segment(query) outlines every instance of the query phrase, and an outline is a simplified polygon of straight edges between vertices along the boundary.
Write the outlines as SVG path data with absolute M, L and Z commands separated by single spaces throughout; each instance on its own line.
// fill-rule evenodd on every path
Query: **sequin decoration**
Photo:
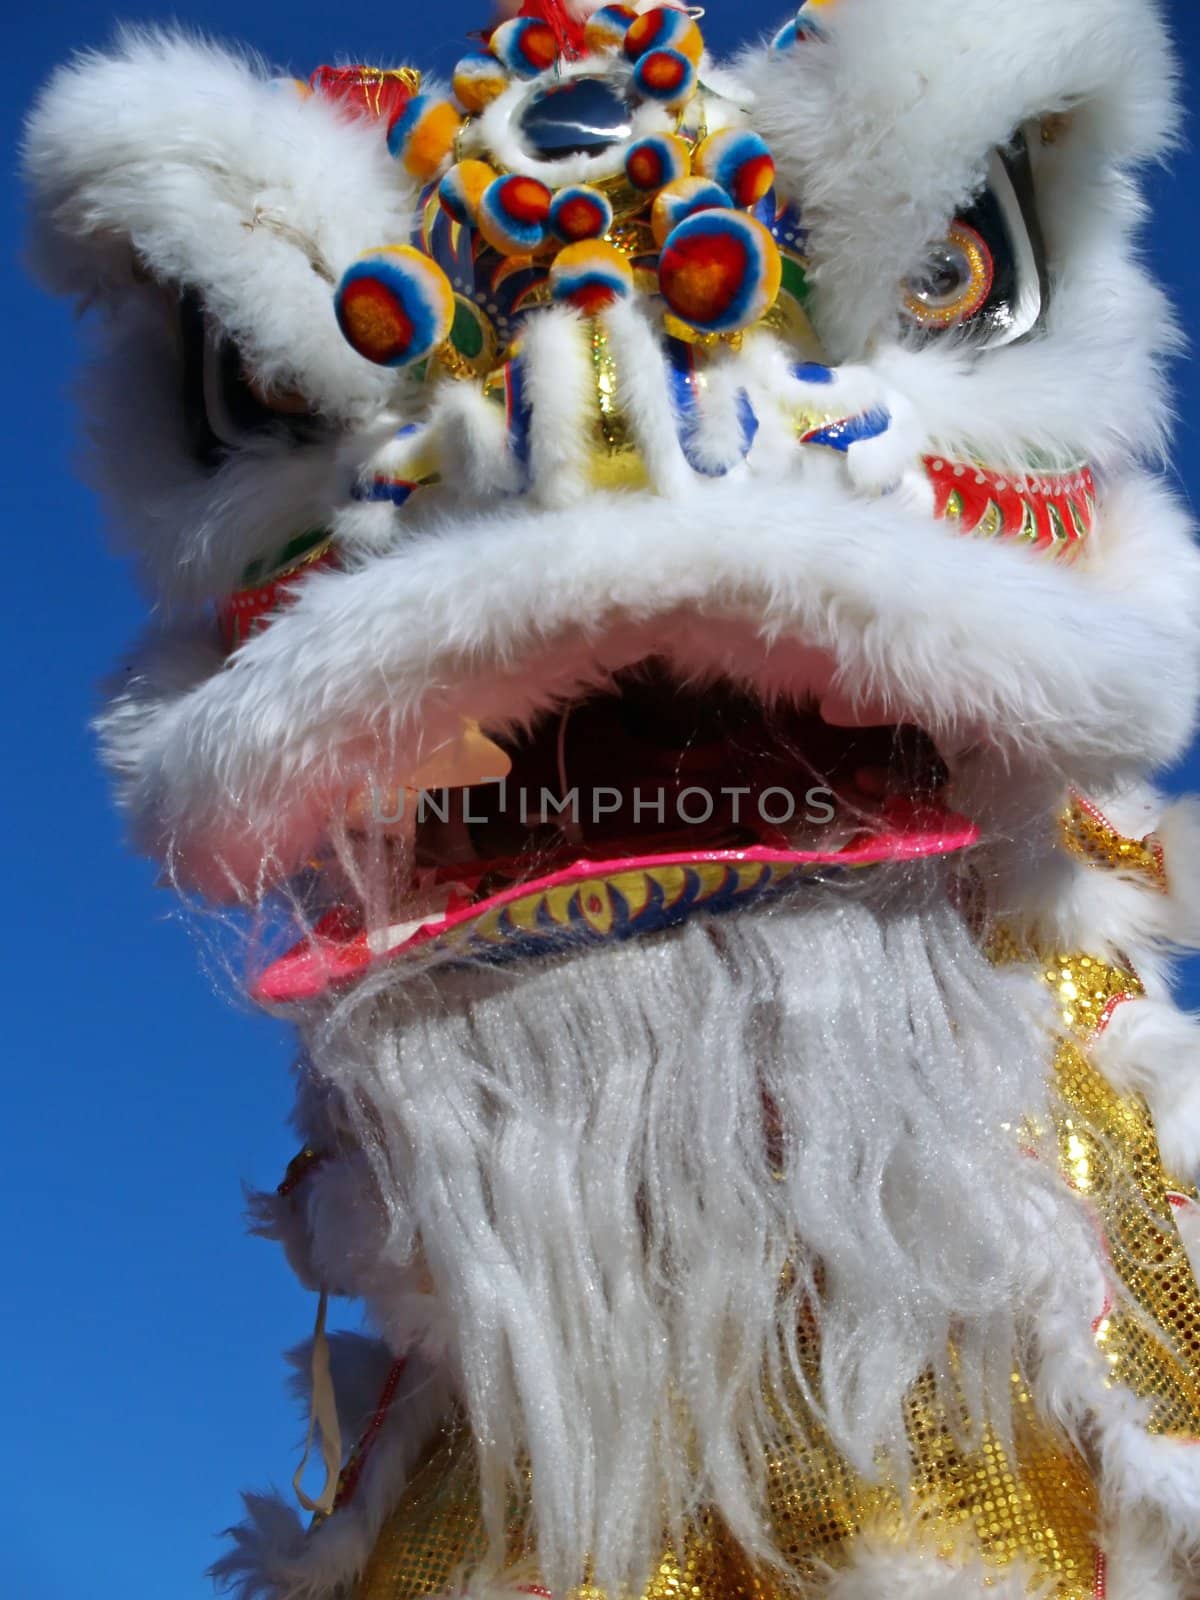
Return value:
M 536 251 L 545 242 L 553 195 L 546 185 L 531 177 L 514 175 L 498 178 L 483 192 L 478 204 L 478 227 L 488 244 L 504 256 L 524 256 Z
M 474 52 L 461 59 L 453 71 L 452 85 L 455 97 L 467 112 L 477 115 L 504 92 L 510 81 L 508 74 L 492 53 Z
M 642 138 L 630 146 L 625 159 L 626 176 L 635 189 L 649 194 L 689 175 L 691 164 L 690 147 L 685 140 L 677 135 L 659 134 Z
M 633 271 L 622 254 L 611 245 L 599 240 L 588 239 L 569 245 L 558 254 L 550 270 L 550 288 L 555 301 L 571 305 L 590 316 L 632 294 L 634 283 Z
M 698 78 L 696 66 L 678 50 L 651 50 L 638 59 L 634 68 L 633 80 L 635 88 L 644 98 L 658 102 L 670 108 L 681 108 L 695 93 L 698 86 Z
M 683 323 L 704 333 L 732 333 L 754 325 L 774 302 L 780 290 L 782 270 L 778 248 L 771 234 L 757 219 L 735 211 L 704 211 L 692 216 L 679 225 L 664 243 L 659 270 L 661 291 L 671 311 Z
M 711 135 L 697 149 L 694 160 L 696 171 L 718 184 L 730 195 L 737 207 L 752 208 L 762 202 L 774 187 L 776 165 L 767 144 L 759 135 L 747 129 L 730 128 Z
M 997 1575 L 1015 1560 L 1023 1560 L 1049 1583 L 1045 1594 L 1057 1600 L 1094 1600 L 1101 1563 L 1095 1544 L 1097 1496 L 1080 1456 L 1041 1425 L 1023 1388 L 1014 1383 L 1016 1465 L 993 1437 L 971 1452 L 957 1446 L 926 1380 L 916 1386 L 906 1408 L 913 1453 L 915 1509 L 926 1517 L 937 1540 L 930 1553 L 979 1553 Z M 382 1530 L 353 1600 L 413 1600 L 452 1591 L 484 1555 L 477 1466 L 466 1428 L 459 1423 L 437 1440 Z M 800 1578 L 814 1578 L 824 1565 L 839 1566 L 853 1537 L 866 1528 L 901 1542 L 912 1537 L 912 1513 L 891 1484 L 869 1484 L 855 1474 L 816 1428 L 796 1436 L 784 1427 L 768 1463 L 768 1519 L 781 1552 Z M 666 1552 L 637 1600 L 783 1600 L 797 1591 L 781 1574 L 755 1570 L 716 1518 L 702 1513 L 687 1538 L 682 1556 Z M 544 1594 L 529 1552 L 528 1484 L 523 1483 L 510 1496 L 504 1543 L 504 1586 Z M 571 1600 L 605 1600 L 601 1592 L 586 1585 Z
M 1055 1060 L 1059 1104 L 1055 1116 L 1061 1166 L 1068 1183 L 1091 1205 L 1104 1235 L 1107 1254 L 1121 1287 L 1121 1295 L 1096 1327 L 1096 1340 L 1110 1368 L 1110 1379 L 1150 1404 L 1150 1432 L 1200 1442 L 1200 1292 L 1175 1222 L 1172 1194 L 1195 1195 L 1164 1171 L 1151 1115 L 1141 1096 L 1118 1093 L 1089 1061 L 1085 1048 L 1106 1028 L 1117 1005 L 1137 1002 L 1144 989 L 1133 970 L 1083 954 L 1033 952 L 1001 928 L 988 939 L 988 955 L 999 965 L 1027 963 L 1057 995 L 1062 1033 Z
M 639 13 L 631 7 L 622 5 L 604 5 L 597 10 L 586 20 L 584 36 L 587 48 L 599 54 L 622 49 L 626 35 Z
M 411 246 L 393 245 L 366 253 L 345 272 L 335 294 L 335 308 L 339 326 L 348 343 L 364 358 L 381 366 L 400 367 L 427 357 L 449 334 L 454 318 L 454 295 L 446 275 L 436 263 Z
M 935 494 L 935 515 L 955 524 L 962 532 L 988 538 L 1001 537 L 1019 542 L 1051 558 L 1070 562 L 1077 557 L 1094 528 L 1096 512 L 1096 485 L 1090 468 L 1083 466 L 1057 473 L 1031 469 L 1014 473 L 1004 473 L 972 463 L 928 456 L 923 464 Z
M 1110 1368 L 1110 1380 L 1150 1403 L 1149 1432 L 1200 1443 L 1200 1293 L 1175 1222 L 1169 1193 L 1181 1191 L 1164 1173 L 1152 1119 L 1141 1097 L 1116 1094 L 1075 1042 L 1063 1041 L 1056 1062 L 1060 1098 L 1059 1135 L 1062 1164 L 1070 1182 L 1094 1206 L 1104 1229 L 1109 1257 L 1126 1296 L 1099 1322 L 1095 1338 Z
M 656 197 L 651 215 L 651 225 L 656 243 L 662 247 L 671 233 L 690 216 L 705 210 L 729 210 L 732 204 L 730 196 L 715 182 L 708 178 L 696 176 L 683 178 L 669 184 Z
M 530 77 L 537 75 L 553 66 L 558 56 L 558 45 L 553 31 L 547 23 L 528 17 L 516 17 L 502 23 L 493 31 L 488 42 L 490 51 L 511 72 L 519 76 Z
M 1074 792 L 1059 819 L 1061 841 L 1067 852 L 1087 865 L 1141 879 L 1157 890 L 1167 893 L 1168 883 L 1162 844 L 1153 833 L 1140 840 L 1122 835 L 1102 812 L 1083 796 Z
M 412 176 L 423 182 L 430 180 L 450 156 L 462 125 L 461 115 L 452 102 L 420 94 L 411 100 L 391 124 L 388 133 L 388 150 Z
M 573 185 L 558 191 L 554 197 L 549 215 L 550 228 L 557 238 L 569 244 L 584 240 L 601 239 L 613 223 L 613 209 L 611 203 L 601 191 L 586 185 Z

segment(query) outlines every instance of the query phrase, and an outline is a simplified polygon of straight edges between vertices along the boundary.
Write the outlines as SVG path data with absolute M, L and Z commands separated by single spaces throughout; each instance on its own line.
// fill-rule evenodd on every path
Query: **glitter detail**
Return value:
M 997 965 L 1028 963 L 1057 994 L 1062 1030 L 1054 1061 L 1058 1099 L 1055 1116 L 1060 1166 L 1071 1187 L 1086 1200 L 1096 1218 L 1120 1291 L 1095 1326 L 1095 1339 L 1109 1366 L 1111 1381 L 1149 1403 L 1149 1432 L 1200 1440 L 1200 1292 L 1175 1222 L 1173 1195 L 1191 1198 L 1195 1193 L 1165 1173 L 1151 1114 L 1142 1096 L 1118 1093 L 1088 1059 L 1085 1047 L 1101 1035 L 1118 1005 L 1137 1001 L 1145 992 L 1133 969 L 1086 955 L 1032 952 L 1005 929 L 990 938 L 987 953 Z
M 1077 1043 L 1063 1041 L 1055 1061 L 1061 1106 L 1057 1121 L 1062 1167 L 1073 1187 L 1091 1203 L 1102 1225 L 1111 1262 L 1126 1296 L 1096 1327 L 1096 1341 L 1110 1367 L 1110 1380 L 1150 1403 L 1149 1432 L 1200 1440 L 1200 1293 L 1177 1228 L 1169 1193 L 1176 1188 L 1164 1172 L 1151 1116 L 1141 1097 L 1119 1095 L 1089 1062 Z
M 1153 833 L 1140 840 L 1122 835 L 1095 805 L 1081 795 L 1073 793 L 1059 820 L 1062 844 L 1069 854 L 1088 865 L 1145 879 L 1163 893 L 1169 890 L 1162 845 Z
M 1019 1468 L 990 1434 L 973 1450 L 958 1445 L 934 1394 L 932 1378 L 916 1384 L 906 1408 L 914 1465 L 911 1502 L 894 1485 L 861 1479 L 816 1428 L 794 1435 L 782 1424 L 767 1467 L 767 1514 L 777 1545 L 798 1578 L 815 1578 L 824 1564 L 843 1563 L 855 1538 L 865 1529 L 909 1543 L 915 1521 L 936 1534 L 938 1553 L 978 1552 L 997 1572 L 1019 1559 L 1052 1581 L 1055 1600 L 1092 1600 L 1100 1557 L 1094 1540 L 1098 1517 L 1096 1492 L 1081 1457 L 1042 1424 L 1023 1385 L 1014 1379 L 1014 1432 Z M 407 1600 L 456 1591 L 465 1572 L 478 1565 L 484 1554 L 476 1459 L 466 1428 L 458 1423 L 437 1441 L 383 1529 L 353 1600 Z M 702 1514 L 690 1532 L 681 1555 L 666 1551 L 637 1600 L 783 1600 L 795 1587 L 779 1574 L 756 1570 L 712 1514 Z M 505 1585 L 542 1593 L 531 1559 L 526 1481 L 511 1495 L 505 1533 Z M 585 1584 L 569 1600 L 605 1600 L 601 1591 Z

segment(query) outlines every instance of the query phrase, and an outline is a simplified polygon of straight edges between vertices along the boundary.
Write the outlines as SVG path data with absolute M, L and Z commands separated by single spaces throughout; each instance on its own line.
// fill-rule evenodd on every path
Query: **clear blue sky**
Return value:
M 125 853 L 86 730 L 99 678 L 141 626 L 144 610 L 124 570 L 106 554 L 98 508 L 72 477 L 73 425 L 68 396 L 77 357 L 70 311 L 40 298 L 23 279 L 18 254 L 23 222 L 14 174 L 20 117 L 42 79 L 71 48 L 104 43 L 114 18 L 163 19 L 159 5 L 24 0 L 0 21 L 5 163 L 0 301 L 7 364 L 0 392 L 10 482 L 0 640 L 7 691 L 3 836 L 6 1123 L 0 1146 L 0 1211 L 6 1226 L 0 1335 L 0 1501 L 6 1512 L 0 1587 L 6 1600 L 200 1600 L 211 1592 L 202 1572 L 215 1553 L 214 1534 L 236 1516 L 238 1487 L 289 1479 L 299 1425 L 283 1395 L 281 1349 L 305 1336 L 314 1308 L 293 1283 L 274 1247 L 243 1237 L 239 1182 L 273 1185 L 294 1149 L 287 1128 L 289 1041 L 273 1023 L 240 1012 L 202 972 L 201 952 L 146 865 Z M 247 41 L 301 76 L 325 60 L 407 58 L 448 68 L 486 12 L 486 2 L 305 7 L 290 0 L 182 0 L 177 14 L 189 24 Z M 1155 264 L 1181 303 L 1193 336 L 1200 327 L 1200 158 L 1193 148 L 1153 183 Z M 718 49 L 785 16 L 788 0 L 713 0 L 705 32 Z M 1183 375 L 1179 461 L 1193 504 L 1200 496 L 1200 371 Z M 1170 0 L 1189 66 L 1189 99 L 1195 109 L 1200 81 L 1200 16 L 1189 0 Z M 1170 782 L 1200 788 L 1200 759 Z

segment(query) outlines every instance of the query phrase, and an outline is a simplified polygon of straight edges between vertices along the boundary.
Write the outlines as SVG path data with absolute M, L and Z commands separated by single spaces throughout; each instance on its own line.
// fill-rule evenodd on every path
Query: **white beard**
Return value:
M 766 1460 L 781 1412 L 763 1393 L 802 1395 L 790 1433 L 819 1421 L 858 1470 L 873 1475 L 884 1452 L 901 1480 L 907 1455 L 901 1403 L 914 1380 L 931 1368 L 967 1436 L 985 1419 L 1006 1433 L 1012 1372 L 1028 1360 L 1032 1322 L 1050 1298 L 1087 1326 L 1096 1244 L 1058 1177 L 1052 1151 L 1031 1160 L 1029 1122 L 1047 1127 L 1048 1032 L 1026 985 L 991 967 L 947 898 L 941 871 L 909 870 L 855 887 L 820 890 L 764 912 L 710 921 L 585 956 L 502 969 L 426 971 L 398 989 L 393 974 L 349 997 L 309 1045 L 353 1110 L 389 1213 L 388 1265 L 400 1269 L 422 1254 L 454 1335 L 453 1357 L 480 1458 L 483 1511 L 494 1551 L 503 1551 L 509 1485 L 529 1468 L 539 1568 L 550 1587 L 566 1592 L 588 1577 L 610 1593 L 637 1587 L 668 1533 L 678 1539 L 697 1510 L 712 1506 L 748 1551 L 773 1554 L 761 1521 Z M 801 1371 L 794 1331 L 814 1307 L 822 1338 L 819 1373 Z

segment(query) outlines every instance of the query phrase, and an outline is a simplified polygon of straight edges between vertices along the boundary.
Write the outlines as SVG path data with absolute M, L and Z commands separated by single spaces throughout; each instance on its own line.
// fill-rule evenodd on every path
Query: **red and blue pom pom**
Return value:
M 509 86 L 510 78 L 494 54 L 478 52 L 464 57 L 455 67 L 452 82 L 454 94 L 466 111 L 472 114 L 479 114 Z
M 531 17 L 517 17 L 501 23 L 492 33 L 488 41 L 489 51 L 511 72 L 522 77 L 536 76 L 553 66 L 558 57 L 558 44 L 554 32 L 547 23 Z
M 421 95 L 413 98 L 398 114 L 388 130 L 388 148 L 393 157 L 401 161 L 409 173 L 423 182 L 429 182 L 451 154 L 462 125 L 461 115 L 451 101 Z
M 699 211 L 713 209 L 732 210 L 731 197 L 721 186 L 710 179 L 698 176 L 679 179 L 662 190 L 656 199 L 652 210 L 651 224 L 656 243 L 661 247 L 672 232 L 685 220 Z
M 438 197 L 442 206 L 454 221 L 466 226 L 475 225 L 483 193 L 497 178 L 496 172 L 486 163 L 476 160 L 464 160 L 452 167 L 442 179 L 438 187 Z
M 669 308 L 680 321 L 702 333 L 729 334 L 757 323 L 776 300 L 781 286 L 782 262 L 775 240 L 760 221 L 742 212 L 707 210 L 691 215 L 665 240 L 659 264 L 660 289 Z
M 484 239 L 497 251 L 507 256 L 531 254 L 545 243 L 553 198 L 551 190 L 537 179 L 519 175 L 511 175 L 496 179 L 484 191 L 478 203 L 477 222 Z
M 345 272 L 335 294 L 335 311 L 342 334 L 359 355 L 379 366 L 399 368 L 430 355 L 449 335 L 455 312 L 454 292 L 444 272 L 434 261 L 410 246 L 394 245 L 367 252 Z
M 588 49 L 598 53 L 618 50 L 623 46 L 631 25 L 637 20 L 638 13 L 632 7 L 616 4 L 602 6 L 586 20 L 584 33 L 585 43 Z
M 643 13 L 634 20 L 624 35 L 624 51 L 631 60 L 638 61 L 649 52 L 672 50 L 682 55 L 698 69 L 703 53 L 703 37 L 695 21 L 684 11 L 661 5 Z
M 654 192 L 688 175 L 691 168 L 690 148 L 685 140 L 675 134 L 657 134 L 640 139 L 630 146 L 625 159 L 626 176 L 635 188 L 646 193 Z
M 613 246 L 602 241 L 586 240 L 567 246 L 554 260 L 549 277 L 552 296 L 557 303 L 568 304 L 590 316 L 631 295 L 634 285 L 634 275 L 628 260 Z
M 600 190 L 584 185 L 575 185 L 562 189 L 554 196 L 549 215 L 549 227 L 556 237 L 568 244 L 580 241 L 602 237 L 613 224 L 613 208 L 606 196 Z
M 698 85 L 697 65 L 681 52 L 673 49 L 650 50 L 639 57 L 634 68 L 633 81 L 637 92 L 644 98 L 658 102 L 670 108 L 682 106 L 693 96 Z
M 769 148 L 761 136 L 747 129 L 729 128 L 713 134 L 700 145 L 695 158 L 696 171 L 718 183 L 729 193 L 736 205 L 752 209 L 770 192 L 775 183 L 776 167 Z
M 806 0 L 793 20 L 786 24 L 772 40 L 772 48 L 776 50 L 786 50 L 800 43 L 827 38 L 825 32 L 813 13 L 822 6 L 831 3 L 831 0 Z

